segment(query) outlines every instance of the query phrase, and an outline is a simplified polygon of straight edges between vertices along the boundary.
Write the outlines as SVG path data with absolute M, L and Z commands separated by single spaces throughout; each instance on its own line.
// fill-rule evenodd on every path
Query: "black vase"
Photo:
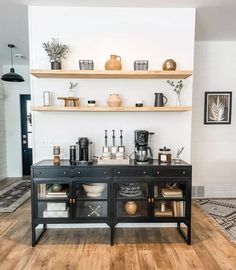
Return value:
M 51 62 L 51 69 L 54 70 L 61 70 L 62 69 L 61 64 L 61 62 Z

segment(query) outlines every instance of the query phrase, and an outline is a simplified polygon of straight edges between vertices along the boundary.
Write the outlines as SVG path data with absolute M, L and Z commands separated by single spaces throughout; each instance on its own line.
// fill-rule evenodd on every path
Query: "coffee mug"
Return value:
M 157 107 L 164 107 L 164 106 L 167 102 L 168 100 L 164 95 L 163 93 L 155 93 L 155 101 L 154 106 Z

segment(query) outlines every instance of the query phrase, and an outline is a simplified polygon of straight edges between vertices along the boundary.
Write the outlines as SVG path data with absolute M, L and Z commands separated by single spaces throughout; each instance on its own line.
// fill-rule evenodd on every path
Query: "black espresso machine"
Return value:
M 93 143 L 89 141 L 90 140 L 86 137 L 80 137 L 82 138 L 78 138 L 78 142 L 76 142 L 76 162 L 78 162 L 80 164 L 92 164 L 93 162 L 93 153 L 92 146 L 93 148 Z
M 154 132 L 150 132 L 145 130 L 135 130 L 134 135 L 135 144 L 134 155 L 134 160 L 135 164 L 149 164 L 153 163 L 153 155 L 151 147 L 150 148 L 151 142 L 151 136 L 154 135 Z

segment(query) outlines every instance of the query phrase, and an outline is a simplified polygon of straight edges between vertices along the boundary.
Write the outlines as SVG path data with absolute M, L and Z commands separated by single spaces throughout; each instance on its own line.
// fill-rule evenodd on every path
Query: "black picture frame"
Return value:
M 210 125 L 223 124 L 231 124 L 232 101 L 232 91 L 218 91 L 216 92 L 205 92 L 204 119 L 204 124 L 207 125 L 212 124 Z

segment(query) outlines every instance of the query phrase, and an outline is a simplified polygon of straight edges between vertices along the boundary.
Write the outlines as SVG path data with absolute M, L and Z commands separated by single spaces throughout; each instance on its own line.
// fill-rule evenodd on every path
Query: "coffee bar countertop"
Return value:
M 133 159 L 129 162 L 131 163 L 126 165 L 120 164 L 97 164 L 96 160 L 92 165 L 82 164 L 77 162 L 76 164 L 70 164 L 69 160 L 61 160 L 60 165 L 55 165 L 53 164 L 53 160 L 42 160 L 32 165 L 33 169 L 35 167 L 68 167 L 66 166 L 75 167 L 121 167 L 143 167 L 141 166 L 150 167 L 156 166 L 165 167 L 177 167 L 190 166 L 192 165 L 182 160 L 175 161 L 177 160 L 173 159 L 172 159 L 171 163 L 159 163 L 159 161 L 155 159 L 154 158 L 153 163 L 149 164 L 135 164 Z

